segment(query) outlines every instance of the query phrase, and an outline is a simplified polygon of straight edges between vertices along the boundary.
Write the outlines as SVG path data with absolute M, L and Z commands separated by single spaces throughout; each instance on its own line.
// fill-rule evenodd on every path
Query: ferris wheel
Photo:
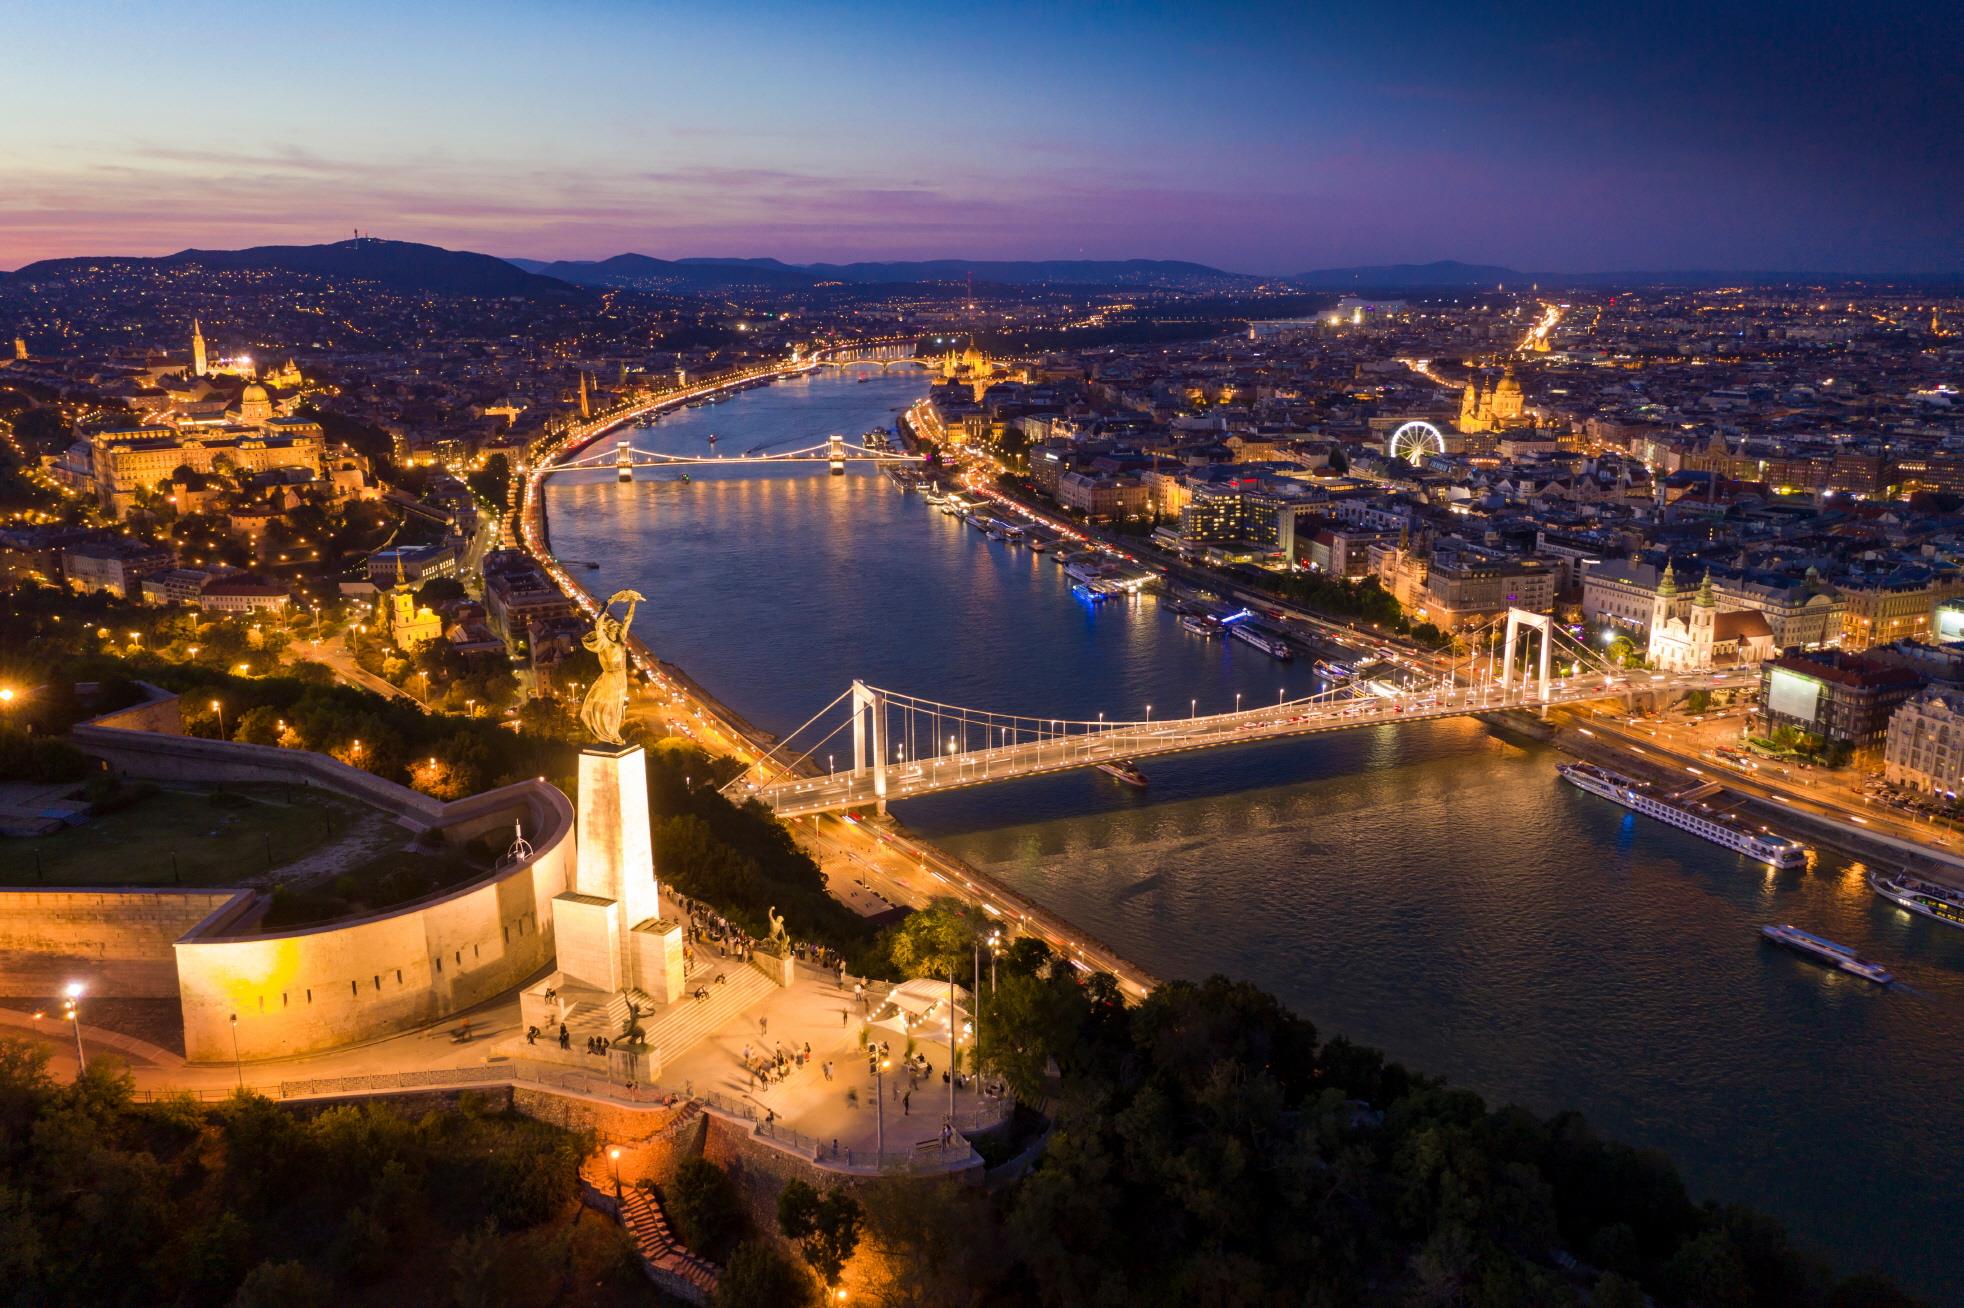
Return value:
M 1429 422 L 1415 420 L 1404 423 L 1393 432 L 1387 449 L 1392 457 L 1419 467 L 1429 456 L 1445 454 L 1445 442 L 1442 432 Z

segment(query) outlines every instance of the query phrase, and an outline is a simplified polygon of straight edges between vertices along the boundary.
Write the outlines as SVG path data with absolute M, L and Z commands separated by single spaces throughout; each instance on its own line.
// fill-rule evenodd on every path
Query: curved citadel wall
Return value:
M 518 783 L 447 804 L 311 752 L 192 738 L 98 721 L 75 729 L 75 742 L 129 775 L 168 780 L 280 782 L 319 786 L 359 799 L 409 830 L 438 832 L 455 843 L 522 825 L 533 854 L 467 885 L 373 915 L 277 933 L 252 931 L 265 897 L 249 892 L 215 892 L 216 903 L 179 937 L 154 932 L 121 963 L 155 993 L 156 965 L 169 961 L 182 1009 L 186 1054 L 193 1061 L 228 1061 L 246 1059 L 292 1056 L 369 1041 L 436 1022 L 516 987 L 553 961 L 551 900 L 574 882 L 575 816 L 567 796 L 541 779 Z M 154 892 L 102 889 L 88 891 L 88 911 L 107 923 L 153 915 Z M 42 892 L 0 892 L 0 921 L 47 907 L 30 903 Z M 80 944 L 69 958 L 84 965 L 91 954 Z M 116 994 L 113 976 L 93 992 Z

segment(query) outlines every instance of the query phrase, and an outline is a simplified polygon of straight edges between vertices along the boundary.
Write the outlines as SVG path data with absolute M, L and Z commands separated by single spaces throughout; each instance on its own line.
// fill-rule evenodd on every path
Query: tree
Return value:
M 797 1242 L 805 1259 L 828 1290 L 835 1286 L 858 1246 L 863 1215 L 860 1204 L 842 1187 L 834 1187 L 822 1196 L 810 1185 L 796 1178 L 785 1185 L 778 1198 L 777 1214 L 780 1231 L 788 1238 Z
M 416 599 L 419 604 L 433 608 L 465 599 L 467 592 L 463 582 L 453 577 L 437 577 L 423 583 L 416 593 Z
M 774 1308 L 812 1308 L 818 1297 L 810 1276 L 771 1245 L 760 1240 L 751 1240 L 739 1245 L 723 1267 L 712 1302 L 719 1308 L 755 1308 L 759 1305 L 770 1305 Z
M 467 484 L 478 501 L 492 511 L 502 512 L 507 505 L 511 476 L 509 460 L 500 452 L 487 459 L 483 468 L 467 476 Z
M 939 896 L 894 928 L 888 937 L 887 952 L 892 964 L 905 976 L 916 978 L 939 978 L 968 975 L 971 969 L 973 944 L 987 933 L 987 922 L 978 908 L 956 898 Z
M 891 1274 L 882 1301 L 896 1308 L 970 1308 L 993 1300 L 991 1290 L 1007 1264 L 1000 1234 L 983 1189 L 946 1178 L 894 1177 L 879 1179 L 859 1192 L 866 1208 L 865 1239 Z
M 257 1265 L 244 1279 L 232 1300 L 232 1308 L 319 1308 L 328 1302 L 328 1287 L 319 1275 L 298 1261 L 268 1262 Z
M 707 1160 L 697 1156 L 682 1163 L 667 1193 L 666 1210 L 685 1246 L 711 1260 L 726 1252 L 743 1232 L 744 1216 L 742 1201 L 733 1182 L 723 1170 Z

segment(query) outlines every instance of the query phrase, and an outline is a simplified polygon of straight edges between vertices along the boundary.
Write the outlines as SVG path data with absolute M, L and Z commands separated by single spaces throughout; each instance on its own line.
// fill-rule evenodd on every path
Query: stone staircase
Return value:
M 713 1297 L 719 1274 L 715 1265 L 685 1249 L 672 1230 L 654 1192 L 636 1185 L 624 1185 L 620 1191 L 617 1216 L 630 1238 L 649 1276 L 657 1285 L 687 1302 L 706 1305 Z M 611 1198 L 615 1190 L 610 1160 L 603 1149 L 590 1156 L 581 1166 L 581 1181 L 597 1194 Z M 682 1125 L 701 1111 L 699 1105 L 690 1101 L 670 1127 Z
M 730 1024 L 744 1012 L 772 995 L 778 989 L 760 971 L 746 964 L 734 963 L 723 969 L 724 984 L 714 984 L 712 970 L 700 967 L 690 979 L 690 987 L 703 986 L 710 998 L 700 1001 L 685 997 L 644 1022 L 650 1044 L 658 1047 L 664 1069 L 693 1044 Z

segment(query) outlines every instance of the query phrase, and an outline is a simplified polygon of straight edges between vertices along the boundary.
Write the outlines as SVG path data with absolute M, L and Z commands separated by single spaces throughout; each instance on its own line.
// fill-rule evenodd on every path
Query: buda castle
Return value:
M 269 385 L 297 389 L 304 380 L 291 360 L 260 381 L 249 357 L 212 362 L 199 324 L 194 321 L 189 366 L 162 364 L 153 369 L 152 388 L 133 404 L 146 418 L 140 426 L 94 432 L 65 454 L 61 471 L 69 481 L 91 483 L 103 509 L 118 519 L 125 517 L 141 493 L 166 489 L 180 467 L 203 473 L 247 475 L 280 469 L 303 469 L 311 479 L 323 476 L 326 435 L 317 421 L 293 416 L 297 393 L 276 398 Z M 229 382 L 242 377 L 247 384 L 235 389 Z

